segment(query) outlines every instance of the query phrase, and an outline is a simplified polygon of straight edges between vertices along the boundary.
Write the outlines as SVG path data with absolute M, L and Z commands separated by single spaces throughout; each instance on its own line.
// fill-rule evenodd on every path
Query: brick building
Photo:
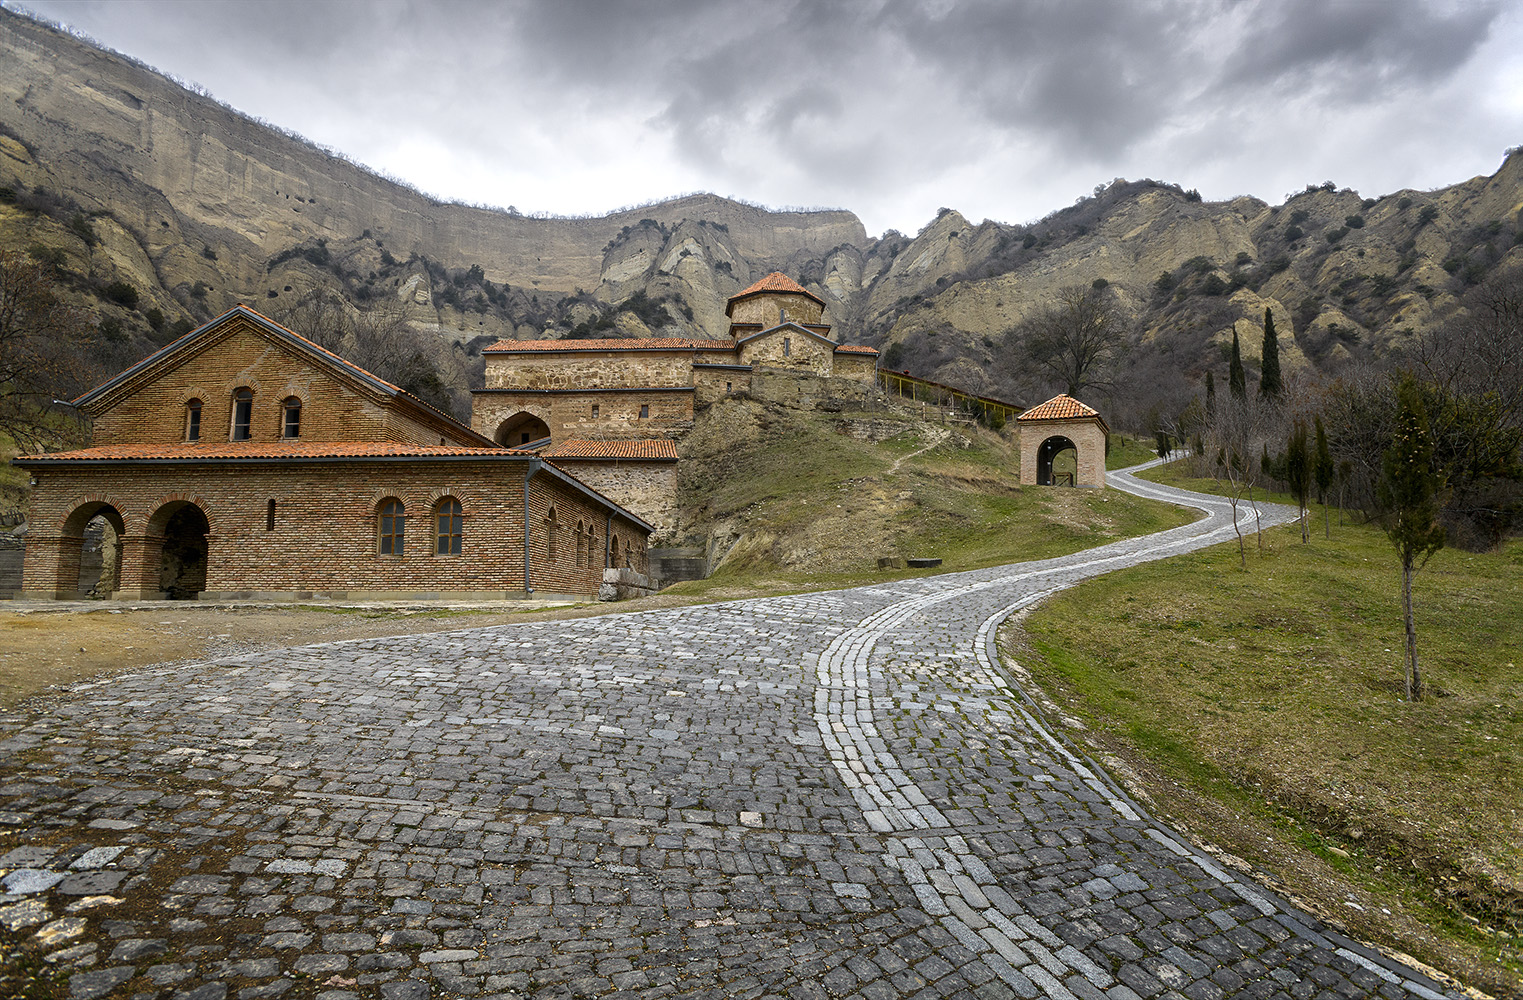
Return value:
M 15 459 L 33 478 L 22 596 L 63 599 L 77 594 L 81 544 L 87 522 L 101 516 L 118 542 L 113 590 L 118 597 L 405 598 L 589 597 L 597 594 L 606 566 L 644 573 L 650 524 L 579 479 L 569 468 L 529 451 L 503 447 L 392 385 L 348 363 L 241 305 L 163 349 L 75 401 L 96 429 L 92 448 Z
M 473 393 L 472 425 L 477 432 L 508 447 L 558 446 L 570 439 L 652 439 L 677 437 L 691 426 L 696 405 L 749 389 L 757 372 L 794 372 L 835 380 L 869 393 L 876 379 L 877 349 L 839 344 L 831 339 L 831 327 L 823 322 L 826 302 L 776 271 L 728 299 L 726 312 L 730 319 L 729 338 L 714 340 L 659 338 L 499 341 L 486 348 L 485 386 Z
M 1017 419 L 1020 439 L 1022 485 L 1062 485 L 1103 488 L 1105 484 L 1107 444 L 1109 429 L 1098 411 L 1066 394 L 1061 394 L 1022 413 Z M 1074 451 L 1074 470 L 1071 481 L 1064 475 L 1054 475 L 1054 460 L 1068 450 Z

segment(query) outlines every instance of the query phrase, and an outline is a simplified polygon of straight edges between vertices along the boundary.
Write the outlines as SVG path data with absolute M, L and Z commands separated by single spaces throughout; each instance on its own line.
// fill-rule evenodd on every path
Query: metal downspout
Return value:
M 531 515 L 529 501 L 529 488 L 531 479 L 541 468 L 541 460 L 537 457 L 530 460 L 524 479 L 523 490 L 524 527 L 523 536 L 523 560 L 524 564 L 523 575 L 524 588 L 526 595 L 532 595 L 534 591 L 531 585 L 531 550 L 530 543 Z

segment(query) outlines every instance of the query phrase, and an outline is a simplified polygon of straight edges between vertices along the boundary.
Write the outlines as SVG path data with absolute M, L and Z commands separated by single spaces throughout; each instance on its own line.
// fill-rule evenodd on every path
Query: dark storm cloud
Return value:
M 1117 174 L 1158 178 L 1273 196 L 1311 180 L 1373 173 L 1390 151 L 1367 148 L 1372 128 L 1391 129 L 1404 148 L 1514 145 L 1522 128 L 1516 50 L 1492 44 L 1501 24 L 1516 38 L 1519 18 L 1500 0 L 1272 0 L 1260 3 L 1201 0 L 941 0 L 585 2 L 338 2 L 180 3 L 161 0 L 42 0 L 42 13 L 77 25 L 111 46 L 207 85 L 219 98 L 447 195 L 579 213 L 698 187 L 775 203 L 844 205 L 886 224 L 917 225 L 941 203 L 1007 218 L 1030 218 Z M 1254 146 L 1293 143 L 1297 158 L 1267 165 Z M 1381 175 L 1371 183 L 1432 184 L 1437 178 Z M 1438 121 L 1446 136 L 1418 135 Z

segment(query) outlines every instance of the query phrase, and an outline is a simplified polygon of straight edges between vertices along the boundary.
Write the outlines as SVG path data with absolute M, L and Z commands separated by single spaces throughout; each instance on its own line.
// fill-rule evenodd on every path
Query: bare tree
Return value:
M 1506 424 L 1515 427 L 1523 426 L 1523 266 L 1495 272 L 1466 296 L 1463 308 L 1440 327 L 1427 332 L 1417 340 L 1414 351 L 1423 381 L 1454 394 L 1480 396 L 1495 395 L 1501 406 Z
M 1055 303 L 1006 333 L 1006 343 L 1014 347 L 1018 360 L 1045 374 L 1069 395 L 1077 397 L 1085 388 L 1108 388 L 1113 385 L 1112 370 L 1123 344 L 1124 324 L 1106 290 L 1071 286 L 1060 290 Z
M 0 427 L 24 448 L 40 449 L 64 433 L 78 431 L 49 406 L 55 397 L 71 398 L 100 374 L 101 351 L 94 350 L 95 332 L 84 313 L 65 304 L 57 295 L 47 267 L 17 252 L 0 251 Z

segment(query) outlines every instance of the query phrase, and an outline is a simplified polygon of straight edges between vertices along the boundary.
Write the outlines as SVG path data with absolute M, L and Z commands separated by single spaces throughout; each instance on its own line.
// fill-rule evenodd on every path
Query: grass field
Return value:
M 1102 750 L 1130 760 L 1163 809 L 1180 815 L 1224 849 L 1282 874 L 1286 887 L 1356 931 L 1462 973 L 1475 985 L 1511 993 L 1523 984 L 1523 689 L 1523 542 L 1513 541 L 1495 555 L 1441 550 L 1415 581 L 1419 654 L 1433 696 L 1416 704 L 1403 701 L 1403 640 L 1399 568 L 1390 544 L 1376 526 L 1332 523 L 1332 539 L 1324 539 L 1322 511 L 1315 509 L 1311 544 L 1302 544 L 1295 525 L 1265 532 L 1262 553 L 1249 537 L 1247 571 L 1240 569 L 1235 543 L 1096 579 L 1055 598 L 1027 619 L 1016 656 L 1063 707 L 1083 721 Z M 1148 477 L 1199 490 L 1214 484 L 1181 479 L 1169 466 Z

